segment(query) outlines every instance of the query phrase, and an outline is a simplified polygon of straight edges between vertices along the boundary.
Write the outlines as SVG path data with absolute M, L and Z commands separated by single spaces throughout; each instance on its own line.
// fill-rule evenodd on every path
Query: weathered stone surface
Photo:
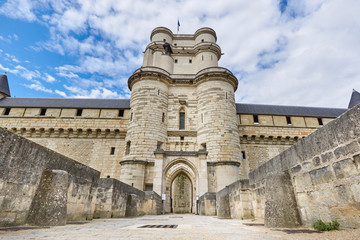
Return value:
M 45 170 L 41 178 L 40 183 L 37 190 L 30 208 L 29 214 L 27 222 L 32 225 L 45 226 L 52 226 L 65 225 L 67 217 L 67 192 L 69 183 L 68 180 L 68 172 L 61 170 Z
M 216 206 L 217 216 L 220 218 L 231 218 L 230 208 L 229 199 L 229 191 L 228 187 L 226 187 L 216 193 Z
M 336 177 L 339 179 L 352 176 L 353 175 L 358 174 L 358 173 L 355 162 L 350 158 L 334 163 L 332 165 L 335 172 Z
M 266 198 L 265 207 L 265 227 L 296 227 L 301 225 L 301 220 L 298 211 L 293 187 L 291 181 L 289 173 L 285 173 L 277 175 L 269 176 L 266 180 L 266 185 L 265 194 Z
M 151 191 L 149 192 L 144 192 L 137 189 L 119 181 L 115 179 L 109 178 L 100 178 L 99 185 L 96 203 L 96 207 L 94 213 L 94 218 L 116 218 L 130 216 L 134 216 L 148 214 L 161 214 L 161 197 L 157 194 Z
M 198 214 L 202 215 L 211 216 L 215 216 L 217 215 L 216 210 L 216 193 L 205 193 L 205 194 L 200 197 L 199 198 L 198 205 L 199 211 L 198 209 Z
M 334 158 L 334 154 L 331 152 L 326 152 L 328 153 L 321 154 L 321 158 L 323 163 L 330 161 Z
M 44 170 L 61 170 L 66 171 L 69 175 L 68 181 L 69 185 L 67 192 L 67 221 L 83 221 L 87 219 L 92 219 L 95 203 L 95 195 L 97 188 L 100 173 L 97 171 L 57 153 L 21 137 L 0 128 L 0 141 L 6 144 L 0 146 L 1 166 L 2 175 L 0 175 L 0 200 L 3 196 L 5 204 L 1 204 L 0 209 L 1 214 L 0 219 L 0 226 L 25 224 L 26 222 L 30 207 L 36 192 L 39 188 L 40 180 Z M 5 149 L 3 146 L 9 146 Z
M 329 166 L 313 170 L 309 172 L 311 178 L 312 184 L 316 185 L 330 182 L 334 180 L 334 177 L 332 172 Z

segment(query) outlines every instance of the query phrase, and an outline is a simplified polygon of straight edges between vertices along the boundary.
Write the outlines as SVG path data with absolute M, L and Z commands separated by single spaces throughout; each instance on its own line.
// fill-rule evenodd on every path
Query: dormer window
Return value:
M 323 126 L 323 123 L 322 118 L 319 118 L 317 119 L 320 126 Z
M 3 113 L 3 115 L 7 115 L 6 116 L 10 114 L 11 108 L 6 108 Z
M 82 116 L 83 109 L 77 109 L 76 116 Z
M 291 120 L 292 119 L 288 116 L 286 116 L 287 125 L 292 125 Z
M 46 114 L 47 109 L 46 108 L 42 108 L 40 112 L 40 116 L 45 116 Z
M 259 124 L 258 115 L 253 115 L 253 118 L 254 124 Z

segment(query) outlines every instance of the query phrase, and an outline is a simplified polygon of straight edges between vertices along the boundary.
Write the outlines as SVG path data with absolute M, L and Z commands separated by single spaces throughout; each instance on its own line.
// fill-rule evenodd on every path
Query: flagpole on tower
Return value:
M 178 16 L 177 29 L 177 33 L 179 33 L 180 23 L 179 18 Z

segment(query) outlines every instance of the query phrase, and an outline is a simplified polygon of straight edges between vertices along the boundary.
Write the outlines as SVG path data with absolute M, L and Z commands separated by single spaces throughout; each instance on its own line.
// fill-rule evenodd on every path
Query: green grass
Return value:
M 339 229 L 339 225 L 340 225 L 336 220 L 328 223 L 329 224 L 324 223 L 322 220 L 318 220 L 311 226 L 315 229 L 319 231 L 326 231 L 337 230 Z

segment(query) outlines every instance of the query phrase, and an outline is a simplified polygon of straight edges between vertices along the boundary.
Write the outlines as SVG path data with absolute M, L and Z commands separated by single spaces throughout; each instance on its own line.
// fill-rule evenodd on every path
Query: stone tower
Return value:
M 238 84 L 236 77 L 228 70 L 217 65 L 221 55 L 221 49 L 216 43 L 217 38 L 215 31 L 210 28 L 201 28 L 193 34 L 173 34 L 168 28 L 160 27 L 153 30 L 150 38 L 151 42 L 146 48 L 142 67 L 135 71 L 128 81 L 128 85 L 132 93 L 130 101 L 131 113 L 130 121 L 125 140 L 126 144 L 125 154 L 121 163 L 121 171 L 120 180 L 142 190 L 149 188 L 160 194 L 167 194 L 171 200 L 172 189 L 180 189 L 179 186 L 172 188 L 172 183 L 180 173 L 182 179 L 189 178 L 183 181 L 191 183 L 183 186 L 191 185 L 190 197 L 190 207 L 196 195 L 201 195 L 207 192 L 215 192 L 239 179 L 239 170 L 241 157 L 240 144 L 234 94 Z M 172 199 L 168 204 L 169 209 L 171 204 L 183 204 L 183 210 L 188 202 L 176 203 L 171 203 Z

